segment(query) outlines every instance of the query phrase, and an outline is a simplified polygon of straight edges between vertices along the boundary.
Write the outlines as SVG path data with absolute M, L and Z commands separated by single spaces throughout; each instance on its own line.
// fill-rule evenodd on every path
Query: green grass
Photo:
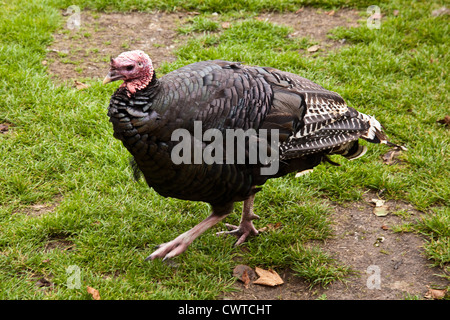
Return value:
M 314 58 L 305 52 L 311 40 L 288 37 L 291 29 L 252 19 L 251 15 L 258 10 L 295 10 L 305 3 L 325 8 L 360 5 L 354 1 L 135 1 L 80 0 L 80 6 L 100 10 L 194 10 L 205 13 L 186 26 L 191 39 L 177 53 L 177 62 L 163 64 L 158 71 L 163 74 L 194 61 L 220 58 L 273 67 L 297 73 L 341 94 L 351 106 L 378 118 L 393 141 L 407 146 L 409 150 L 402 155 L 402 164 L 391 166 L 383 164 L 380 157 L 389 149 L 385 146 L 372 146 L 366 157 L 350 162 L 336 158 L 342 167 L 319 166 L 312 175 L 297 179 L 290 176 L 268 182 L 256 200 L 255 209 L 262 219 L 256 222 L 259 227 L 280 222 L 281 227 L 251 240 L 244 249 L 232 247 L 234 238 L 217 238 L 214 233 L 225 227 L 221 224 L 204 234 L 172 266 L 158 261 L 150 263 L 143 261 L 156 244 L 167 241 L 190 228 L 209 214 L 207 204 L 162 198 L 142 182 L 134 183 L 128 164 L 128 153 L 114 137 L 106 115 L 107 104 L 115 86 L 102 86 L 100 81 L 91 80 L 89 89 L 81 91 L 52 83 L 41 62 L 52 39 L 52 33 L 63 24 L 59 12 L 74 3 L 70 1 L 47 0 L 39 3 L 23 0 L 3 4 L 0 14 L 0 121 L 13 124 L 8 133 L 0 136 L 0 299 L 89 299 L 85 286 L 99 289 L 102 299 L 214 299 L 233 285 L 231 270 L 239 263 L 279 270 L 289 268 L 312 285 L 324 285 L 345 278 L 350 270 L 307 242 L 312 239 L 323 240 L 331 236 L 331 209 L 322 202 L 324 197 L 340 202 L 359 200 L 366 189 L 383 190 L 386 197 L 405 200 L 428 213 L 411 229 L 426 236 L 425 250 L 432 264 L 448 269 L 450 245 L 449 224 L 449 131 L 436 121 L 448 114 L 449 25 L 447 17 L 431 17 L 431 11 L 444 5 L 440 3 L 381 2 L 379 6 L 386 15 L 379 30 L 369 30 L 363 22 L 359 28 L 335 30 L 333 37 L 347 39 L 350 45 L 337 52 Z M 230 28 L 221 29 L 208 14 L 214 12 L 236 13 L 229 10 L 239 10 L 251 18 L 233 22 Z M 71 264 L 80 267 L 82 282 L 79 290 L 66 287 L 71 274 L 66 271 Z M 53 211 L 36 217 L 28 213 L 31 205 L 56 202 L 60 202 Z M 34 283 L 41 277 L 47 277 L 55 286 L 39 289 Z M 63 240 L 71 246 L 68 250 L 49 249 L 48 245 Z M 227 222 L 238 223 L 241 205 L 237 205 Z M 401 11 L 396 18 L 391 14 L 394 9 Z
M 189 24 L 189 25 L 181 27 L 177 30 L 182 34 L 189 34 L 193 32 L 207 31 L 217 31 L 219 28 L 219 23 L 210 19 L 206 18 L 202 16 L 200 16 L 190 19 Z

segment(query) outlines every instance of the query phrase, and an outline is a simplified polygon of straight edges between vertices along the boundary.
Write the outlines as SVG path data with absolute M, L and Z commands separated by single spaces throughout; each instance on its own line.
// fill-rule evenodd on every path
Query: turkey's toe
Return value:
M 162 244 L 157 246 L 155 251 L 145 259 L 145 261 L 157 259 L 155 258 L 161 258 L 164 260 L 169 259 L 182 253 L 188 248 L 189 244 L 185 242 L 175 239 L 175 240 L 165 243 Z
M 246 241 L 249 236 L 255 236 L 259 233 L 253 225 L 251 221 L 244 221 L 238 226 L 233 225 L 229 224 L 225 224 L 229 231 L 224 231 L 216 233 L 216 235 L 233 235 L 237 237 L 238 239 L 235 244 L 235 246 L 239 246 L 241 244 Z

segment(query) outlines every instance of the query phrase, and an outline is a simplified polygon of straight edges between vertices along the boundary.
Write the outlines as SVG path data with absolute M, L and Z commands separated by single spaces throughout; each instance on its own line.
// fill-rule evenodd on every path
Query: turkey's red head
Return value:
M 151 82 L 154 71 L 151 59 L 142 50 L 135 50 L 133 51 L 123 52 L 116 58 L 111 58 L 110 67 L 110 71 L 103 81 L 104 84 L 118 80 L 124 80 L 120 87 L 126 87 L 130 95 L 135 93 L 136 91 L 144 88 Z

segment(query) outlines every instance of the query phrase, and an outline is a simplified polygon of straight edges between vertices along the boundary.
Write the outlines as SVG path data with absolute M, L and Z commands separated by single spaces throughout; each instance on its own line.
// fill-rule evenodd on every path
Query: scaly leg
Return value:
M 158 246 L 156 251 L 155 251 L 149 256 L 144 260 L 153 260 L 156 258 L 163 258 L 163 260 L 169 259 L 182 253 L 187 249 L 190 244 L 204 232 L 217 223 L 226 217 L 232 211 L 233 207 L 233 202 L 223 207 L 213 207 L 213 211 L 211 215 L 194 227 L 188 231 L 180 235 L 170 242 L 164 243 Z
M 239 227 L 231 224 L 226 224 L 227 228 L 231 231 L 218 232 L 217 235 L 224 234 L 232 234 L 238 237 L 238 239 L 234 246 L 237 246 L 245 242 L 248 236 L 254 236 L 259 233 L 253 225 L 252 220 L 260 218 L 253 213 L 253 207 L 254 199 L 255 195 L 251 195 L 248 199 L 244 201 L 242 215 Z

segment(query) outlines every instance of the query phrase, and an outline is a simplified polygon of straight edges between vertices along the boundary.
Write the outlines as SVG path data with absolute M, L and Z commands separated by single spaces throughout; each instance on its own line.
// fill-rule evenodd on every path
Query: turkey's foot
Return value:
M 169 259 L 182 253 L 187 249 L 190 243 L 185 239 L 184 234 L 180 235 L 180 236 L 169 242 L 161 244 L 157 246 L 155 251 L 145 259 L 146 261 L 150 260 L 154 260 L 156 258 L 163 258 L 163 260 Z
M 231 234 L 236 236 L 239 238 L 235 244 L 236 247 L 246 241 L 247 237 L 252 236 L 258 235 L 259 233 L 253 225 L 252 220 L 259 219 L 259 216 L 253 213 L 253 204 L 255 195 L 253 193 L 248 199 L 244 201 L 242 214 L 241 221 L 239 226 L 235 226 L 230 224 L 226 224 L 227 228 L 231 231 L 227 231 L 216 233 L 218 235 L 224 234 L 226 235 Z
M 212 226 L 226 217 L 230 212 L 232 207 L 232 203 L 223 208 L 213 208 L 213 213 L 208 217 L 197 225 L 188 231 L 180 235 L 171 241 L 158 246 L 156 251 L 155 251 L 149 256 L 144 260 L 153 260 L 157 258 L 163 258 L 163 260 L 169 259 L 180 254 L 184 252 L 192 242 L 204 232 Z
M 238 239 L 235 244 L 235 246 L 238 246 L 245 242 L 249 236 L 254 236 L 258 235 L 258 231 L 254 226 L 251 220 L 245 220 L 241 222 L 239 226 L 237 226 L 229 224 L 225 224 L 229 231 L 224 231 L 216 233 L 216 235 L 233 235 L 237 237 Z

